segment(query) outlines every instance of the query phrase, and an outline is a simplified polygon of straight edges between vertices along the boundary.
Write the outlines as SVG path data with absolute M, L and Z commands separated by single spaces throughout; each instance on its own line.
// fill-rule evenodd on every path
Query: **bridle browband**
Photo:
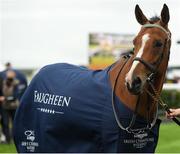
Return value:
M 171 33 L 163 27 L 157 24 L 146 24 L 141 27 L 146 28 L 158 28 L 165 32 L 167 34 L 168 38 L 169 41 L 171 38 Z
M 155 117 L 153 119 L 152 124 L 149 120 L 148 122 L 147 126 L 142 128 L 132 129 L 133 126 L 136 120 L 137 114 L 137 110 L 139 106 L 140 98 L 140 94 L 138 97 L 134 113 L 130 122 L 128 126 L 126 127 L 123 126 L 120 121 L 116 112 L 114 101 L 115 97 L 114 93 L 116 86 L 117 81 L 119 76 L 123 69 L 130 57 L 130 56 L 124 58 L 127 60 L 123 63 L 123 64 L 115 80 L 114 85 L 112 89 L 112 104 L 113 110 L 115 117 L 116 121 L 118 125 L 121 129 L 126 131 L 129 133 L 137 134 L 142 133 L 146 130 L 150 130 L 155 124 L 157 119 L 158 111 L 158 105 L 157 105 Z M 133 61 L 138 61 L 144 65 L 145 67 L 149 69 L 151 73 L 150 74 L 147 78 L 147 82 L 148 82 L 155 93 L 154 95 L 147 91 L 147 95 L 148 93 L 154 100 L 158 102 L 160 101 L 160 105 L 164 106 L 165 110 L 169 113 L 170 112 L 169 109 L 166 104 L 162 102 L 162 101 L 157 93 L 157 91 L 155 90 L 153 85 L 152 82 L 154 78 L 154 74 L 156 73 L 159 66 L 160 65 L 163 58 L 163 52 L 155 63 L 155 67 L 154 65 L 147 62 L 141 58 L 136 57 L 136 58 L 133 59 Z M 146 24 L 141 27 L 146 28 L 158 28 L 165 32 L 167 34 L 167 38 L 165 41 L 164 46 L 164 50 L 166 46 L 166 45 L 169 40 L 171 40 L 171 33 L 161 26 L 156 24 Z M 175 121 L 179 126 L 180 124 L 180 122 L 175 118 L 172 120 Z M 148 121 L 149 119 L 149 117 L 148 116 Z

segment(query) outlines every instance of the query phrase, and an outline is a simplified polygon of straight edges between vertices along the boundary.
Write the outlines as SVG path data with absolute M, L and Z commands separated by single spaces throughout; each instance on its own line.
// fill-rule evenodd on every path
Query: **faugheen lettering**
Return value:
M 37 91 L 34 91 L 34 102 L 42 103 L 52 105 L 59 106 L 63 106 L 61 107 L 65 106 L 68 107 L 70 103 L 71 99 L 71 97 L 65 96 L 56 95 L 47 93 L 41 93 Z

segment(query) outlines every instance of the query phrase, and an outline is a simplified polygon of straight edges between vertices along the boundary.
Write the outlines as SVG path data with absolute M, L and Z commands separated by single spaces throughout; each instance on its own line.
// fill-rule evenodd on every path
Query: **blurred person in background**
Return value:
M 3 125 L 2 127 L 4 131 L 3 131 L 5 135 L 7 144 L 8 143 L 10 143 L 12 134 L 11 134 L 12 132 L 10 128 L 10 118 L 12 122 L 12 124 L 15 114 L 16 110 L 19 104 L 18 89 L 19 80 L 16 79 L 16 74 L 13 70 L 10 70 L 6 71 L 6 76 L 4 80 L 3 79 L 2 88 L 2 94 L 3 96 L 1 97 L 2 103 L 1 102 L 2 110 L 2 117 Z
M 0 76 L 0 121 L 1 127 L 0 128 L 4 128 L 3 125 L 3 118 L 2 113 L 3 115 L 2 108 L 2 102 L 4 101 L 4 97 L 2 92 L 3 80 Z M 2 129 L 0 129 L 0 143 L 4 143 L 6 140 L 5 136 L 4 135 L 4 130 Z
M 18 95 L 19 101 L 20 99 L 27 87 L 27 80 L 25 75 L 20 71 L 14 68 L 13 67 L 11 63 L 9 62 L 8 61 L 5 65 L 5 70 L 0 73 L 0 75 L 4 80 L 6 76 L 6 72 L 10 70 L 14 71 L 16 74 L 16 79 L 20 80 L 19 81 L 18 88 L 17 86 L 18 91 Z
M 5 67 L 5 70 L 9 70 L 12 69 L 12 64 L 9 62 L 8 61 L 5 65 L 6 69 Z

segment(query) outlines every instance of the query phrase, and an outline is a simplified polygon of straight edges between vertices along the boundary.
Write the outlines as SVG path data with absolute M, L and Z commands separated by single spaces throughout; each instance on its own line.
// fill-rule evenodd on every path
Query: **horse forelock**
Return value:
M 149 19 L 150 24 L 151 22 L 152 24 L 157 22 L 160 21 L 160 17 L 156 15 L 152 17 Z

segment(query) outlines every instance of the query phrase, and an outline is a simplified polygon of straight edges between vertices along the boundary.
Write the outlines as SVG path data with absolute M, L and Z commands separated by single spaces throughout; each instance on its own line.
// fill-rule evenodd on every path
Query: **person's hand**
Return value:
M 0 96 L 0 103 L 4 102 L 5 98 L 4 96 Z
M 166 117 L 170 119 L 174 118 L 175 117 L 180 116 L 180 108 L 176 109 L 170 109 L 171 113 L 168 114 L 166 111 Z

